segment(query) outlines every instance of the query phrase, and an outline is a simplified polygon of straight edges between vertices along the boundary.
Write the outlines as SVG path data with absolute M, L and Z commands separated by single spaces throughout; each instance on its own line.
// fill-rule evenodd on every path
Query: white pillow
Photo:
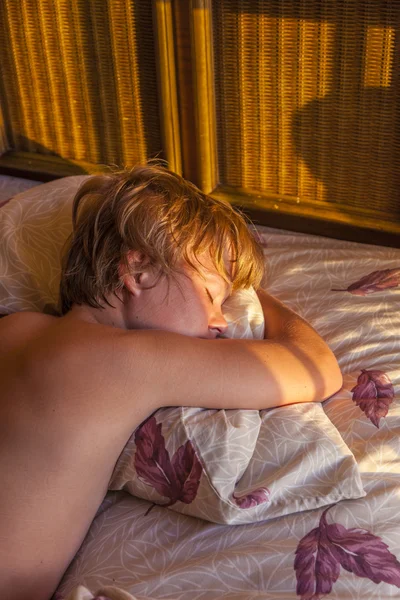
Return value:
M 301 403 L 262 411 L 241 409 L 221 410 L 187 407 L 168 407 L 157 410 L 134 431 L 118 459 L 108 486 L 109 490 L 125 490 L 133 495 L 178 512 L 222 524 L 244 524 L 271 519 L 288 514 L 313 509 L 346 499 L 365 497 L 357 462 L 352 453 L 324 411 L 321 403 Z M 228 321 L 236 315 L 235 324 L 230 326 L 226 337 L 263 339 L 264 322 L 261 305 L 254 290 L 233 294 L 226 303 L 224 313 Z M 256 324 L 262 314 L 262 324 Z
M 62 246 L 72 230 L 72 200 L 80 185 L 91 175 L 78 175 L 59 179 L 39 185 L 18 194 L 0 208 L 0 313 L 7 314 L 20 311 L 52 312 L 56 309 L 59 288 L 61 267 L 60 260 Z

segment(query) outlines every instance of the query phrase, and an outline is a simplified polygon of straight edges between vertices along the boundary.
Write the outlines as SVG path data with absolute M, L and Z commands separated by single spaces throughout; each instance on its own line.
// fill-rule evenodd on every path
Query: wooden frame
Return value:
M 212 192 L 218 184 L 217 142 L 216 129 L 216 113 L 214 87 L 213 50 L 212 37 L 211 0 L 191 0 L 191 10 L 190 21 L 194 92 L 193 102 L 195 115 L 197 150 L 197 165 L 198 173 L 197 178 L 198 186 L 207 194 Z
M 9 149 L 6 133 L 5 129 L 5 125 L 4 121 L 3 112 L 0 104 L 0 155 L 5 152 Z
M 162 151 L 171 169 L 192 181 L 204 192 L 216 198 L 223 198 L 247 214 L 254 223 L 284 229 L 373 244 L 400 247 L 400 221 L 396 216 L 392 219 L 380 214 L 379 210 L 315 201 L 274 194 L 263 194 L 256 190 L 225 186 L 221 183 L 218 166 L 217 114 L 214 70 L 214 52 L 212 12 L 213 0 L 152 0 L 155 49 L 162 144 Z M 79 174 L 92 174 L 107 171 L 107 166 L 66 159 L 48 154 L 10 151 L 0 156 L 0 173 L 44 181 Z M 7 147 L 6 128 L 0 112 L 0 155 Z
M 160 105 L 161 130 L 165 155 L 170 169 L 177 173 L 182 175 L 182 165 L 180 131 L 179 120 L 176 76 L 175 53 L 175 45 L 173 29 L 173 16 L 171 0 L 153 0 L 154 33 L 156 45 L 156 52 L 158 68 L 158 82 Z
M 192 68 L 193 78 L 197 150 L 197 171 L 194 178 L 198 186 L 206 193 L 216 198 L 225 199 L 242 210 L 257 224 L 371 244 L 400 247 L 400 221 L 385 219 L 374 210 L 340 205 L 340 207 L 321 202 L 308 202 L 297 198 L 270 194 L 265 194 L 247 189 L 230 188 L 221 184 L 218 179 L 215 89 L 213 71 L 212 0 L 191 0 L 190 16 L 192 37 Z

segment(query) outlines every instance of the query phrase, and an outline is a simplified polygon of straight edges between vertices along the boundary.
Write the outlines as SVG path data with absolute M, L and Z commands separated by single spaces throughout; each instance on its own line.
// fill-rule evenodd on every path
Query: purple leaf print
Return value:
M 389 406 L 393 401 L 394 395 L 394 388 L 387 374 L 380 370 L 372 370 L 362 369 L 355 386 L 349 391 L 353 392 L 353 400 L 379 430 L 379 421 L 381 417 L 386 417 Z
M 348 530 L 339 524 L 335 523 L 328 526 L 330 540 L 333 545 L 336 556 L 342 567 L 358 576 L 368 578 L 377 584 L 383 581 L 400 587 L 400 564 L 394 555 L 390 553 L 387 545 L 378 537 L 363 529 L 353 528 Z
M 136 431 L 135 436 L 136 450 L 134 462 L 135 462 L 135 468 L 140 479 L 145 483 L 155 488 L 159 494 L 170 498 L 177 498 L 179 494 L 179 484 L 169 458 L 169 453 L 165 448 L 164 439 L 161 433 L 161 424 L 157 424 L 154 417 L 149 417 Z
M 244 496 L 240 497 L 236 496 L 234 492 L 232 495 L 238 507 L 244 509 L 251 508 L 258 505 L 269 501 L 270 497 L 270 491 L 266 488 L 260 488 L 255 490 L 254 490 Z
M 326 543 L 326 536 L 321 535 L 321 526 L 314 529 L 301 539 L 297 547 L 294 565 L 297 581 L 296 593 L 301 596 L 301 600 L 318 600 L 321 594 L 329 594 L 332 588 L 333 583 L 338 579 L 340 571 L 340 567 L 337 561 L 329 551 L 329 547 Z
M 347 291 L 354 295 L 364 296 L 373 293 L 399 286 L 400 282 L 400 268 L 395 269 L 377 270 L 362 278 L 345 289 L 331 289 L 331 291 Z
M 294 564 L 297 580 L 296 594 L 301 596 L 301 600 L 320 600 L 321 595 L 329 594 L 340 573 L 340 566 L 358 576 L 368 578 L 375 583 L 385 582 L 400 587 L 400 563 L 380 538 L 363 529 L 356 528 L 348 529 L 337 523 L 327 524 L 325 514 L 333 507 L 328 507 L 323 513 L 318 527 L 312 530 L 300 540 L 296 552 Z
M 186 440 L 188 441 L 178 449 L 172 459 L 172 466 L 175 472 L 181 486 L 181 491 L 179 499 L 182 502 L 189 504 L 195 499 L 199 485 L 202 472 L 202 467 L 200 462 L 198 459 L 192 444 L 190 440 Z
M 136 451 L 134 461 L 136 471 L 140 480 L 153 487 L 161 495 L 171 500 L 163 506 L 167 507 L 179 501 L 189 504 L 195 499 L 198 489 L 202 472 L 202 467 L 190 440 L 180 447 L 174 455 L 171 463 L 161 431 L 162 425 L 156 423 L 154 416 L 150 416 L 138 429 L 135 434 Z

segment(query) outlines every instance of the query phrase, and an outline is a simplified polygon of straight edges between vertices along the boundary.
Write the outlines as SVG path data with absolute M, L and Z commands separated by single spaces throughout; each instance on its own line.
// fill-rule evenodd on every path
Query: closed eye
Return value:
M 211 296 L 207 288 L 205 288 L 205 289 L 210 300 L 213 305 L 213 301 L 214 302 L 212 297 Z

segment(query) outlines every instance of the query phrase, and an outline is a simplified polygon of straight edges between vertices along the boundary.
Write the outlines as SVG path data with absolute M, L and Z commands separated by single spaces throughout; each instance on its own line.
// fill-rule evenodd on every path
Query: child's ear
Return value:
M 146 256 L 142 253 L 138 251 L 130 251 L 127 255 L 129 265 L 135 262 L 144 265 L 143 272 L 138 273 L 131 275 L 122 259 L 121 260 L 118 267 L 118 271 L 119 277 L 123 279 L 124 287 L 134 295 L 140 295 L 141 291 L 141 284 L 144 275 L 146 279 L 147 272 L 144 268 L 149 261 L 146 261 Z

